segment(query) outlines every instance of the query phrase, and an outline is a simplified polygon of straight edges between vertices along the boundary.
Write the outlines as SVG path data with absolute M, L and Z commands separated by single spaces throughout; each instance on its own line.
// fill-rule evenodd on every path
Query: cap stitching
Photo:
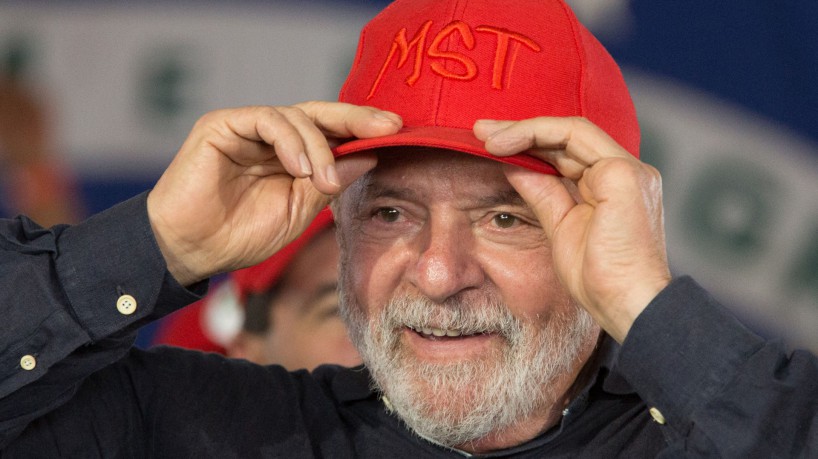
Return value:
M 580 63 L 580 76 L 579 76 L 577 96 L 579 100 L 580 115 L 583 117 L 587 117 L 586 113 L 585 98 L 585 84 L 587 75 L 586 74 L 587 68 L 584 44 L 577 28 L 578 21 L 575 16 L 569 8 L 564 2 L 560 2 L 562 8 L 569 22 L 577 51 L 578 56 Z
M 445 78 L 439 78 L 439 85 L 434 105 L 435 109 L 433 115 L 433 126 L 440 126 L 440 120 L 441 106 L 440 102 L 443 98 L 444 88 L 453 84 Z M 462 2 L 459 0 L 455 0 L 452 5 L 452 8 L 449 13 L 449 16 L 443 25 L 453 22 L 452 21 L 457 17 L 456 13 L 462 3 L 462 10 L 465 10 L 467 6 L 467 1 Z M 452 37 L 450 36 L 447 40 L 447 49 L 451 50 L 451 45 Z

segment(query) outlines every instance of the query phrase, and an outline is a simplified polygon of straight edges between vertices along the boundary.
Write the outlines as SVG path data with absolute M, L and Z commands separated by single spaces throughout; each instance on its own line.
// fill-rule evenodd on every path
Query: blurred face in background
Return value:
M 297 254 L 280 279 L 268 292 L 250 296 L 247 303 L 247 314 L 244 328 L 227 350 L 228 355 L 249 360 L 261 364 L 279 364 L 290 370 L 305 368 L 312 369 L 319 365 L 326 363 L 354 366 L 360 364 L 360 358 L 348 337 L 346 328 L 339 315 L 337 288 L 339 252 L 333 229 L 327 229 L 312 240 Z

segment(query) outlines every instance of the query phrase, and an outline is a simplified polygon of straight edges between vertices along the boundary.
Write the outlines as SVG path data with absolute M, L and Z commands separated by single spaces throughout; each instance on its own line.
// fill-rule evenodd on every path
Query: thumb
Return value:
M 359 152 L 351 155 L 336 158 L 336 166 L 338 178 L 341 186 L 341 192 L 345 189 L 352 183 L 364 174 L 374 168 L 377 164 L 377 157 L 374 153 L 368 152 Z
M 561 178 L 556 176 L 537 172 L 518 166 L 504 164 L 504 172 L 509 182 L 531 208 L 540 222 L 548 238 L 552 241 L 559 225 L 567 214 L 577 204 Z
M 303 230 L 317 212 L 330 203 L 332 196 L 322 193 L 312 185 L 309 179 L 295 179 L 294 187 L 300 190 L 291 200 L 291 213 L 296 214 L 302 213 L 309 217 L 304 224 L 297 227 Z M 336 159 L 335 167 L 340 186 L 339 194 L 360 177 L 367 172 L 375 167 L 377 163 L 377 157 L 374 153 L 362 152 Z

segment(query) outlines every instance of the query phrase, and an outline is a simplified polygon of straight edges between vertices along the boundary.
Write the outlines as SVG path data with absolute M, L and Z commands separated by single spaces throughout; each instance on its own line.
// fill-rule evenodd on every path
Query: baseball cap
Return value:
M 583 116 L 600 127 L 634 156 L 639 156 L 640 132 L 633 104 L 619 67 L 600 42 L 581 24 L 563 0 L 398 0 L 388 6 L 363 28 L 352 68 L 339 94 L 339 101 L 375 107 L 397 113 L 403 118 L 404 127 L 396 134 L 377 138 L 352 140 L 335 148 L 335 156 L 390 146 L 416 146 L 449 149 L 526 167 L 539 172 L 557 174 L 552 166 L 532 156 L 524 154 L 501 158 L 489 154 L 471 130 L 477 119 L 519 120 L 542 116 Z

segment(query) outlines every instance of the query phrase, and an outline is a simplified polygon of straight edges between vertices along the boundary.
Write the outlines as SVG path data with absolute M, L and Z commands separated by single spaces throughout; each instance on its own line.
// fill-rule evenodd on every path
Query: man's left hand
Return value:
M 486 149 L 499 157 L 526 152 L 553 165 L 564 177 L 546 175 L 515 166 L 505 168 L 507 179 L 533 209 L 552 244 L 555 269 L 563 285 L 576 300 L 587 309 L 602 327 L 619 342 L 623 342 L 635 318 L 671 280 L 666 253 L 660 175 L 656 169 L 632 156 L 597 126 L 582 118 L 536 118 L 517 122 L 481 120 L 474 127 L 476 136 L 486 142 Z

